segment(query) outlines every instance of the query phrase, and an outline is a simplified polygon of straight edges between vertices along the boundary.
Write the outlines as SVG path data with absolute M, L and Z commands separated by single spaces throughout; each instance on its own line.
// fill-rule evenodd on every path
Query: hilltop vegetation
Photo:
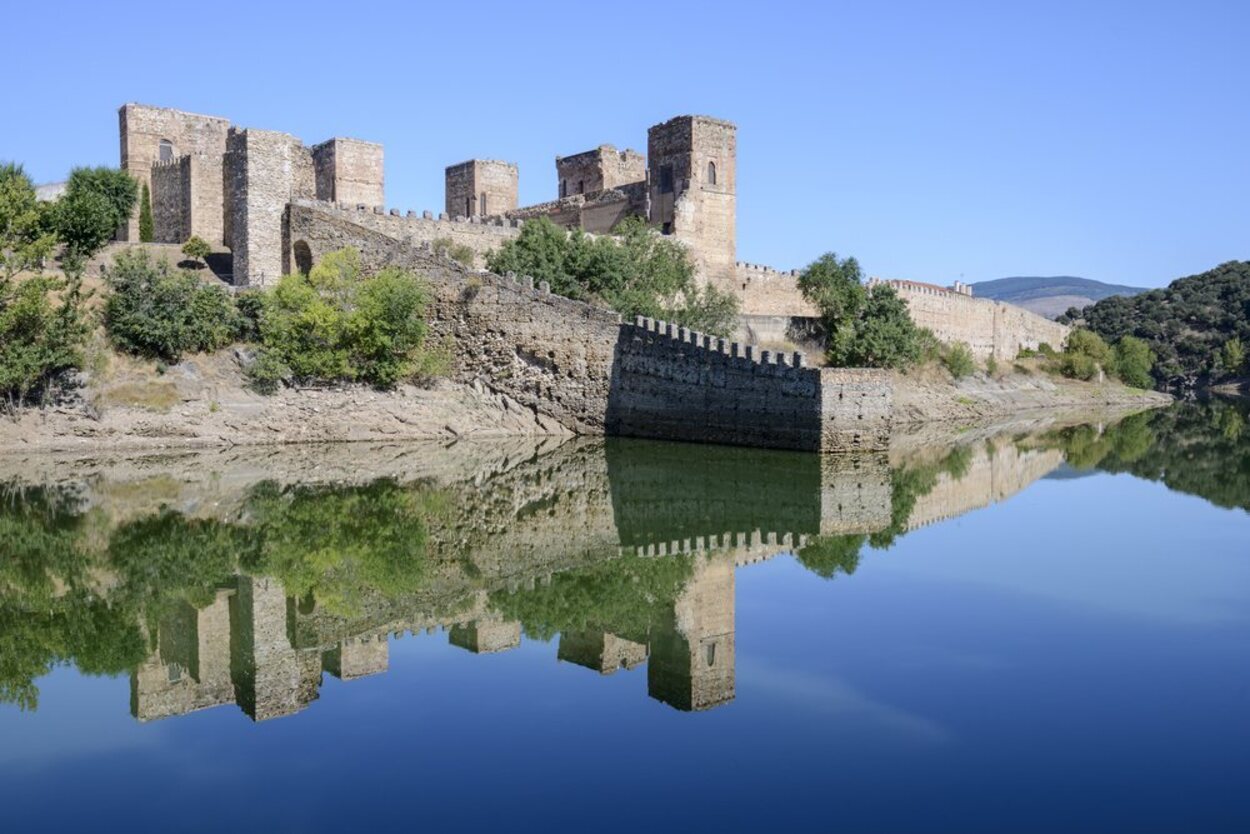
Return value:
M 1129 334 L 1144 341 L 1157 357 L 1152 376 L 1157 387 L 1165 389 L 1189 389 L 1203 387 L 1246 374 L 1244 345 L 1250 342 L 1250 261 L 1231 261 L 1204 273 L 1179 279 L 1165 288 L 1146 292 L 1132 297 L 1110 297 L 1081 310 L 1071 309 L 1059 319 L 1065 322 L 1082 324 L 1112 343 Z

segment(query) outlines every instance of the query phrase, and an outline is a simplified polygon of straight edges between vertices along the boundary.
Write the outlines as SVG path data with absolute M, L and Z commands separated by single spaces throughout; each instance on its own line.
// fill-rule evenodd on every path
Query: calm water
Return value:
M 1101 426 L 994 435 L 967 431 L 960 444 L 851 459 L 626 441 L 241 451 L 90 460 L 0 459 L 0 792 L 4 830 L 501 830 L 1245 831 L 1250 829 L 1250 433 L 1243 406 L 1188 405 Z

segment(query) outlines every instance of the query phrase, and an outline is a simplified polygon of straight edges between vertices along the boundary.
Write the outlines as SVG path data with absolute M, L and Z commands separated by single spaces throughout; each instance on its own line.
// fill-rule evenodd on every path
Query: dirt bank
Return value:
M 1164 406 L 1174 402 L 1173 398 L 1163 393 L 1130 388 L 1110 380 L 1100 383 L 1071 380 L 1047 374 L 1022 363 L 1022 369 L 998 376 L 978 372 L 955 381 L 942 369 L 930 366 L 894 376 L 895 430 L 935 423 L 978 425 L 1001 422 L 1009 418 L 1027 421 L 1035 416 L 1053 420 L 1061 416 L 1078 417 L 1083 421 L 1096 420 L 1101 416 L 1121 416 L 1132 411 Z
M 0 451 L 128 449 L 269 444 L 571 435 L 568 429 L 506 397 L 477 386 L 463 386 L 440 380 L 429 388 L 404 386 L 385 394 L 363 386 L 311 389 L 286 389 L 267 397 L 249 391 L 233 350 L 218 353 L 193 357 L 160 372 L 155 365 L 112 355 L 104 368 L 84 377 L 77 395 L 54 407 L 24 410 L 17 419 L 0 418 Z

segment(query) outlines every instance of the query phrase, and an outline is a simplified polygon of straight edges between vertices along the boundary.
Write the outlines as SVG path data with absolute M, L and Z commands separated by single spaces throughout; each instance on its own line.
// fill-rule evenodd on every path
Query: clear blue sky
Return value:
M 221 2 L 180 4 L 12 3 L 5 11 L 8 82 L 0 112 L 0 157 L 21 161 L 38 181 L 60 180 L 74 164 L 118 164 L 116 107 L 130 100 L 225 116 L 240 125 L 285 130 L 311 143 L 342 134 L 385 143 L 387 204 L 403 208 L 441 208 L 443 167 L 474 155 L 519 162 L 522 203 L 555 198 L 554 158 L 608 142 L 645 151 L 646 127 L 676 114 L 705 112 L 739 124 L 738 258 L 784 268 L 799 267 L 827 249 L 857 256 L 870 274 L 932 281 L 1065 274 L 1154 287 L 1250 252 L 1250 2 L 760 3 L 756 4 L 600 3 L 245 3 Z

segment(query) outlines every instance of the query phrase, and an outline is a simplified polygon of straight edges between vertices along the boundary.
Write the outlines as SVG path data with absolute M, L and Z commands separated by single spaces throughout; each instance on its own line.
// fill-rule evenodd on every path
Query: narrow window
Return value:
M 487 196 L 486 192 L 482 192 L 480 196 L 480 212 L 482 216 L 487 216 L 488 213 L 487 208 Z
M 707 168 L 707 183 L 714 186 L 717 182 L 717 176 L 716 167 L 714 161 L 709 161 Z
M 567 197 L 567 180 L 561 180 L 560 184 L 559 193 L 559 197 L 562 199 Z
M 668 235 L 672 233 L 672 225 L 671 221 L 662 223 L 662 235 Z
M 579 180 L 578 185 L 578 194 L 585 194 L 584 185 L 584 180 Z
M 673 169 L 671 165 L 664 165 L 660 167 L 660 178 L 659 189 L 662 194 L 673 192 Z
M 715 664 L 716 648 L 716 643 L 711 643 L 706 646 L 705 652 L 706 666 L 711 667 Z
M 472 197 L 466 197 L 465 210 L 465 217 L 471 217 L 473 214 Z
M 159 162 L 170 162 L 173 158 L 173 146 L 172 142 L 166 139 L 162 139 L 159 143 Z

